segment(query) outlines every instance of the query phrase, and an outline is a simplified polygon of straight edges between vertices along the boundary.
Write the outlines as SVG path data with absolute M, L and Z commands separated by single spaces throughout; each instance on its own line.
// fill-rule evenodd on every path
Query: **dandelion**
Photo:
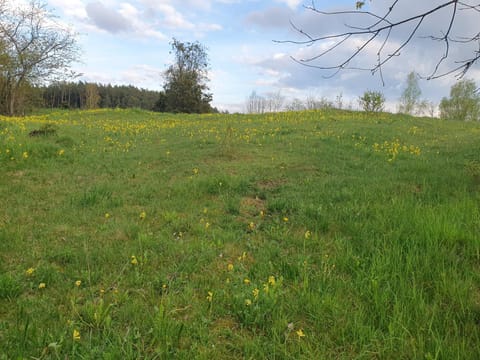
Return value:
M 230 263 L 227 265 L 227 270 L 229 271 L 233 271 L 234 267 L 234 265 Z
M 309 239 L 311 236 L 311 232 L 308 230 L 307 230 L 304 235 L 305 237 L 305 239 Z
M 290 221 L 289 220 L 289 218 L 287 217 L 283 217 L 283 221 L 286 222 Z
M 238 257 L 239 262 L 240 261 L 244 261 L 245 260 L 247 256 L 246 252 L 243 252 L 241 256 Z
M 199 173 L 199 169 L 197 168 L 193 168 L 192 172 L 193 172 L 194 175 L 197 175 Z
M 276 284 L 276 281 L 274 276 L 269 276 L 268 280 L 268 284 L 269 284 L 273 286 Z
M 110 218 L 110 214 L 108 212 L 106 213 L 105 213 L 104 217 L 105 215 L 105 219 L 106 219 Z
M 25 271 L 26 276 L 27 275 L 28 276 L 32 276 L 35 271 L 35 268 L 31 267 L 29 268 Z
M 247 285 L 251 283 L 251 281 L 247 278 L 246 278 L 242 281 L 245 282 L 243 283 Z
M 255 229 L 255 224 L 252 222 L 250 222 L 248 226 L 248 228 L 251 232 L 252 231 Z
M 252 291 L 252 293 L 254 297 L 254 299 L 258 299 L 259 294 L 259 290 L 260 289 L 256 288 Z
M 80 341 L 81 338 L 80 333 L 76 328 L 75 330 L 74 328 L 72 337 L 74 341 Z
M 27 159 L 29 156 L 28 152 L 26 150 L 24 153 L 23 151 L 22 157 L 25 159 Z
M 60 156 L 64 155 L 65 151 L 66 150 L 62 149 L 58 151 L 58 155 Z
M 300 329 L 296 331 L 297 336 L 300 338 L 304 337 L 306 336 L 303 330 L 304 329 Z
M 80 281 L 82 280 L 77 280 L 76 282 L 75 280 L 75 285 L 76 287 L 80 287 L 82 282 Z
M 252 303 L 253 302 L 249 299 L 245 299 L 245 304 L 246 306 L 250 306 Z
M 46 284 L 43 282 L 42 282 L 38 285 L 38 289 L 42 289 L 46 288 Z
M 145 211 L 142 211 L 139 216 L 141 220 L 144 220 L 146 217 L 147 216 Z
M 207 301 L 211 303 L 213 300 L 213 292 L 209 291 L 208 291 L 206 299 L 207 299 Z
M 138 264 L 138 261 L 135 255 L 133 255 L 132 254 L 130 263 L 135 266 L 136 265 Z

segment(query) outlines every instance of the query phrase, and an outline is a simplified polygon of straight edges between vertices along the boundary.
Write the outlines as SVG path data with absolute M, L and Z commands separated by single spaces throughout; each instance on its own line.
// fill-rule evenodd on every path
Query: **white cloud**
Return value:
M 138 64 L 140 65 L 135 65 L 121 72 L 119 81 L 124 84 L 133 84 L 138 87 L 143 88 L 148 88 L 150 89 L 155 88 L 159 89 L 162 82 L 162 78 L 163 70 L 152 66 L 143 64 Z
M 295 9 L 297 8 L 300 3 L 302 3 L 302 0 L 277 0 L 277 2 L 283 3 L 290 7 L 290 8 Z
M 120 12 L 112 8 L 108 7 L 98 1 L 94 2 L 88 3 L 85 9 L 89 18 L 93 23 L 97 27 L 112 33 L 116 33 L 120 32 L 127 31 L 131 28 L 130 19 L 125 18 Z
M 63 0 L 50 0 L 49 3 L 54 9 L 61 9 L 65 15 L 77 19 L 84 20 L 88 18 L 88 16 L 85 8 L 85 4 L 80 0 L 71 0 L 67 1 Z

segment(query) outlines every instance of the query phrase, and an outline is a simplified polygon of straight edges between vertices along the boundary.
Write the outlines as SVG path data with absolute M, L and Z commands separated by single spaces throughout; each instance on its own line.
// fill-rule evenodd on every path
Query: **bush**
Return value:
M 359 103 L 363 110 L 367 112 L 380 112 L 384 110 L 385 97 L 381 92 L 375 91 L 365 91 L 363 96 L 359 97 Z

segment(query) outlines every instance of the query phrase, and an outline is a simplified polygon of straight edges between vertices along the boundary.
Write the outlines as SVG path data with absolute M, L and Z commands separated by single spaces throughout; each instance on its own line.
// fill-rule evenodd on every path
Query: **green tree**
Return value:
M 384 95 L 380 92 L 376 91 L 372 91 L 368 90 L 370 91 L 365 91 L 363 95 L 359 99 L 359 103 L 363 110 L 367 112 L 380 112 L 384 110 L 385 99 Z
M 21 98 L 26 96 L 22 92 L 30 86 L 46 82 L 55 78 L 64 77 L 72 62 L 78 59 L 78 49 L 75 35 L 69 29 L 57 22 L 52 14 L 41 0 L 32 0 L 24 6 L 13 0 L 0 0 L 0 49 L 1 107 L 0 112 L 11 115 L 21 111 Z
M 441 118 L 452 120 L 456 120 L 475 121 L 479 120 L 480 112 L 480 97 L 477 92 L 477 88 L 475 82 L 469 79 L 463 79 L 452 86 L 450 92 L 450 98 L 442 98 L 440 105 L 440 114 Z
M 164 75 L 166 82 L 164 86 L 165 94 L 164 99 L 157 104 L 164 106 L 164 109 L 159 109 L 167 112 L 196 113 L 204 113 L 212 111 L 210 104 L 212 100 L 212 96 L 208 91 L 209 89 L 207 85 L 208 77 L 209 61 L 206 48 L 198 42 L 192 43 L 188 42 L 184 43 L 174 39 L 171 44 L 174 57 L 174 62 L 166 71 Z
M 410 72 L 407 77 L 407 84 L 400 98 L 399 111 L 401 113 L 413 115 L 422 111 L 424 106 L 421 100 L 421 90 L 419 86 L 417 77 L 414 72 Z

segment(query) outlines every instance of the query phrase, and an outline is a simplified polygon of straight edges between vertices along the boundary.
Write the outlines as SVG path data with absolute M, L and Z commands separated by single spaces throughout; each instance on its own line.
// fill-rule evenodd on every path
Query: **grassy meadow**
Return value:
M 55 111 L 23 118 L 0 118 L 0 359 L 480 359 L 480 123 L 452 122 L 399 115 L 333 111 L 299 112 L 258 115 L 171 115 L 132 110 Z

